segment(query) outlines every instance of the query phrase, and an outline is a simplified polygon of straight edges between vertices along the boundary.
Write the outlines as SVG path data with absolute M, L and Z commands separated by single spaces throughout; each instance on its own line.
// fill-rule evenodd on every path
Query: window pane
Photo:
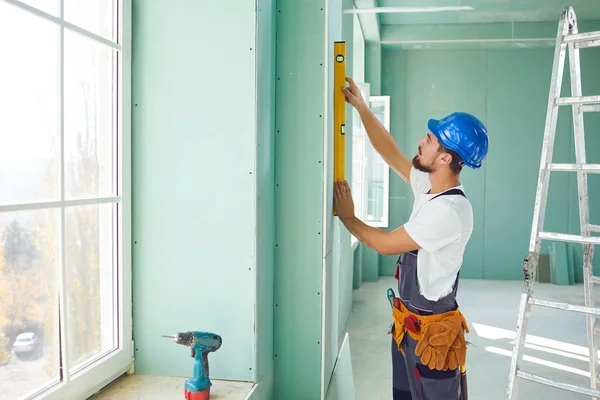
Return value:
M 113 232 L 113 205 L 105 204 L 67 208 L 65 215 L 66 275 L 66 286 L 68 318 L 67 324 L 69 351 L 69 360 L 72 372 L 95 357 L 114 348 L 117 343 L 115 339 L 115 308 L 114 291 Z
M 383 209 L 384 179 L 385 163 L 377 152 L 369 142 L 367 148 L 369 161 L 368 166 L 369 167 L 368 174 L 368 201 L 367 220 L 370 222 L 383 222 Z
M 114 195 L 113 188 L 113 113 L 113 50 L 105 46 L 68 30 L 65 34 L 65 194 L 67 199 L 86 197 Z
M 83 28 L 98 35 L 110 40 L 115 40 L 113 32 L 113 25 L 116 20 L 116 1 L 110 0 L 64 0 L 65 14 L 65 20 L 73 24 Z
M 0 64 L 0 204 L 20 202 L 37 202 L 57 199 L 59 195 L 59 117 L 60 113 L 59 106 L 60 90 L 59 83 L 59 26 L 0 0 L 0 52 L 3 56 L 3 60 Z
M 58 280 L 58 265 L 59 211 L 54 210 L 0 213 L 0 397 L 13 399 L 59 380 L 59 363 Z
M 385 176 L 388 172 L 388 168 L 386 163 L 373 147 L 369 141 L 366 145 L 366 150 L 368 161 L 368 169 L 367 173 L 368 187 L 367 222 L 379 224 L 386 224 L 384 209 L 385 204 L 384 199 L 388 192 L 387 182 Z M 370 107 L 373 112 L 382 125 L 384 125 L 389 131 L 389 121 L 387 121 L 387 108 L 389 104 L 386 100 L 374 100 L 371 97 Z
M 363 221 L 366 215 L 363 212 L 363 167 L 364 163 L 363 148 L 365 139 L 361 134 L 360 130 L 362 125 L 355 125 L 355 128 L 352 133 L 353 134 L 352 155 L 353 160 L 352 169 L 352 190 L 355 206 L 356 215 Z
M 18 0 L 21 2 L 29 5 L 54 16 L 59 17 L 60 13 L 60 0 Z

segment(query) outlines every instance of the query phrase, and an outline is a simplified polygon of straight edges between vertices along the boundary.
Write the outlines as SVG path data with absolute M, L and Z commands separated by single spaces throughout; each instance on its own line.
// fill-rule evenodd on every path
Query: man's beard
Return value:
M 423 165 L 422 164 L 418 158 L 420 156 L 416 155 L 413 159 L 412 161 L 412 165 L 418 170 L 427 173 L 431 173 L 432 171 L 433 170 L 429 167 L 426 167 Z

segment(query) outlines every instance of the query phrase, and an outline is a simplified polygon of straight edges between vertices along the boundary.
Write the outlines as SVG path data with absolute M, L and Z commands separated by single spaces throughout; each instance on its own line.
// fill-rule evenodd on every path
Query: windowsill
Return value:
M 119 398 L 128 398 L 142 399 L 158 397 L 165 400 L 176 399 L 180 399 L 184 397 L 184 383 L 187 378 L 183 377 L 177 377 L 133 374 L 124 376 L 118 379 L 91 398 L 97 400 Z M 244 400 L 252 389 L 253 383 L 249 382 L 229 381 L 224 381 L 211 379 L 212 385 L 210 394 L 212 398 L 218 398 L 224 400 Z

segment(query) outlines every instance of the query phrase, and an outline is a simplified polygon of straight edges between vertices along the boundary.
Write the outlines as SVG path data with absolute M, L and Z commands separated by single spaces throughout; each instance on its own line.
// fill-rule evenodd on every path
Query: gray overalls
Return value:
M 402 346 L 405 356 L 398 350 L 396 341 L 392 337 L 392 365 L 393 387 L 393 400 L 463 400 L 460 383 L 461 377 L 459 369 L 446 371 L 432 370 L 420 363 L 420 358 L 415 355 L 416 341 L 407 334 L 403 337 Z M 430 301 L 420 294 L 417 277 L 417 265 L 418 251 L 402 254 L 398 260 L 398 296 L 403 303 L 410 311 L 422 315 L 441 314 L 458 308 L 456 297 L 459 279 L 458 274 L 451 293 L 436 301 Z M 463 192 L 457 189 L 453 189 L 434 197 L 430 201 L 442 195 L 460 194 L 464 196 Z

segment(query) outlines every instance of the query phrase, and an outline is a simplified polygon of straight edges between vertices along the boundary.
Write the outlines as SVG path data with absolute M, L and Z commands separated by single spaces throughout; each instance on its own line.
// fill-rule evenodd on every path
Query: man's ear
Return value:
M 440 160 L 442 164 L 444 164 L 449 165 L 452 161 L 452 155 L 446 152 L 442 152 L 441 155 Z

